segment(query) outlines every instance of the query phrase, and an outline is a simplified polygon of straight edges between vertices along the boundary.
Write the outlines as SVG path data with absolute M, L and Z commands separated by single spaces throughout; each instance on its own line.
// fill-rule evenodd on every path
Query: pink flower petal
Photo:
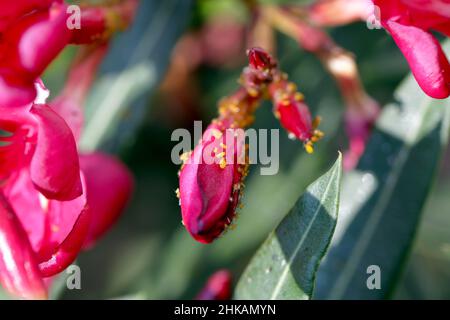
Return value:
M 1 191 L 0 193 L 0 282 L 5 289 L 12 294 L 25 299 L 47 299 L 47 294 L 46 289 L 41 277 L 36 258 L 21 224 Z
M 89 228 L 92 216 L 92 212 L 90 208 L 84 207 L 78 217 L 71 231 L 61 244 L 58 247 L 49 260 L 40 263 L 39 267 L 43 277 L 50 277 L 59 273 L 68 267 L 72 263 L 74 262 L 79 253 L 86 238 Z M 73 213 L 77 213 L 74 210 Z
M 36 91 L 34 85 L 32 81 L 19 81 L 11 82 L 7 76 L 0 71 L 0 106 L 4 107 L 8 107 L 15 108 L 27 105 L 33 101 L 36 95 Z
M 30 112 L 35 116 L 39 128 L 37 145 L 30 166 L 31 178 L 38 190 L 47 198 L 59 200 L 71 200 L 80 196 L 82 192 L 81 182 L 79 172 L 79 163 L 76 145 L 73 134 L 63 119 L 50 108 L 46 105 L 33 105 Z
M 21 222 L 37 258 L 44 276 L 49 276 L 58 273 L 67 267 L 70 263 L 74 261 L 80 250 L 85 240 L 90 223 L 90 212 L 87 208 L 87 202 L 85 194 L 71 201 L 62 201 L 50 200 L 46 198 L 35 189 L 29 175 L 27 170 L 23 170 L 14 181 L 9 183 L 5 188 L 5 193 Z
M 133 188 L 133 178 L 130 172 L 120 161 L 113 157 L 105 154 L 97 153 L 93 153 L 80 156 L 80 163 L 82 171 L 86 178 L 86 193 L 88 205 L 92 213 L 92 220 L 88 235 L 85 243 L 85 247 L 89 247 L 112 226 L 117 219 L 118 219 L 129 199 Z
M 447 98 L 450 94 L 450 65 L 439 43 L 432 34 L 414 26 L 409 26 L 400 24 L 390 20 L 386 22 L 386 27 L 409 63 L 412 72 L 418 83 L 425 93 L 434 98 L 439 99 Z

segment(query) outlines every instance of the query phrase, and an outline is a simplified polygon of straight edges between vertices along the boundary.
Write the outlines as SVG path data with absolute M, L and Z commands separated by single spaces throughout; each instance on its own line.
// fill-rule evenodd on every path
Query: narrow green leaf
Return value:
M 95 150 L 101 146 L 113 151 L 126 141 L 138 127 L 144 117 L 149 98 L 163 76 L 170 58 L 171 53 L 176 41 L 185 27 L 191 11 L 192 0 L 169 0 L 165 1 L 151 0 L 142 1 L 135 21 L 131 29 L 116 38 L 101 68 L 101 74 L 88 99 L 86 110 L 86 125 L 84 134 L 81 140 L 81 149 L 86 150 Z
M 448 142 L 450 113 L 450 100 L 434 100 L 426 96 L 420 89 L 411 75 L 400 87 L 395 95 L 397 102 L 387 105 L 384 109 L 365 153 L 356 170 L 344 176 L 342 192 L 340 220 L 337 226 L 328 255 L 319 269 L 316 289 L 314 298 L 323 299 L 378 299 L 387 298 L 393 290 L 412 243 L 421 215 L 426 200 L 433 182 L 440 161 L 443 148 Z M 380 287 L 378 288 L 375 278 L 367 280 L 372 273 L 370 266 L 380 267 Z
M 332 236 L 336 223 L 339 200 L 339 193 L 341 178 L 341 154 L 334 165 L 327 173 L 311 184 L 297 202 L 291 211 L 271 234 L 253 258 L 239 281 L 235 294 L 235 299 L 307 299 L 311 297 L 314 285 L 315 274 L 320 262 L 326 251 Z

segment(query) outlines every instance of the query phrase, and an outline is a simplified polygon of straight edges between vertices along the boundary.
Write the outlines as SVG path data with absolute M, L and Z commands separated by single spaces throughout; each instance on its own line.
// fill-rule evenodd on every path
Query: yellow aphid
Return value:
M 324 137 L 324 133 L 323 132 L 319 130 L 315 130 L 314 133 L 313 138 L 317 139 L 315 140 L 317 141 L 323 138 Z
M 217 139 L 221 138 L 223 136 L 222 132 L 216 129 L 212 129 L 212 135 Z
M 296 94 L 295 92 L 294 99 L 298 102 L 303 101 L 304 99 L 304 95 L 302 93 L 298 92 Z
M 180 160 L 184 162 L 186 162 L 188 160 L 191 153 L 192 152 L 186 152 L 180 155 Z
M 253 97 L 257 97 L 259 94 L 258 90 L 257 90 L 253 88 L 249 88 L 247 91 L 250 96 Z
M 288 83 L 287 87 L 287 91 L 290 91 L 288 92 L 293 93 L 297 91 L 297 87 L 294 83 L 290 82 L 291 83 Z
M 220 146 L 224 149 L 228 148 L 227 147 L 224 143 L 220 143 Z
M 220 161 L 219 165 L 221 169 L 225 169 L 225 168 L 227 164 L 225 159 L 223 157 Z
M 305 149 L 308 154 L 312 154 L 314 152 L 314 148 L 311 142 L 309 142 L 304 145 Z
M 180 199 L 180 191 L 178 187 L 175 191 L 175 193 L 178 199 L 179 197 Z

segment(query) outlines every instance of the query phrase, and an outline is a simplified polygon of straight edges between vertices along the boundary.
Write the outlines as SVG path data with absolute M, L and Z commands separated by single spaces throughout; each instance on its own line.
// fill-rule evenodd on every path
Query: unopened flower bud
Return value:
M 232 277 L 231 273 L 227 270 L 220 270 L 213 274 L 208 280 L 205 286 L 196 297 L 197 300 L 227 300 L 231 299 L 231 293 Z

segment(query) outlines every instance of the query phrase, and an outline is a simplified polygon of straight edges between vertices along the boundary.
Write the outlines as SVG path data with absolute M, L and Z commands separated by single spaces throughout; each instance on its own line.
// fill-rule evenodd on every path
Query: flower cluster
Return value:
M 409 63 L 412 72 L 418 83 L 425 93 L 434 98 L 440 99 L 447 98 L 450 94 L 450 64 L 441 47 L 438 41 L 432 33 L 432 31 L 436 31 L 448 36 L 450 35 L 450 3 L 446 0 L 436 0 L 432 1 L 420 0 L 374 0 L 373 3 L 379 8 L 381 16 L 381 23 L 385 29 L 389 32 Z
M 62 271 L 75 260 L 81 249 L 89 247 L 109 228 L 122 211 L 131 194 L 133 179 L 127 168 L 115 158 L 101 153 L 78 153 L 77 141 L 81 133 L 83 121 L 82 107 L 96 70 L 106 52 L 106 43 L 111 33 L 130 21 L 138 1 L 122 1 L 107 7 L 82 7 L 81 29 L 70 29 L 67 25 L 68 14 L 67 5 L 62 1 L 2 1 L 0 29 L 0 284 L 13 295 L 23 298 L 46 298 L 49 281 L 44 280 Z M 72 67 L 65 88 L 59 96 L 47 104 L 49 93 L 40 79 L 41 75 L 58 54 L 70 43 L 87 44 Z
M 287 80 L 287 75 L 278 70 L 276 61 L 263 50 L 258 48 L 252 48 L 248 53 L 250 65 L 244 69 L 240 79 L 241 87 L 233 94 L 223 99 L 219 104 L 219 116 L 214 119 L 203 135 L 200 142 L 191 153 L 182 155 L 183 164 L 179 174 L 180 180 L 180 187 L 177 191 L 180 201 L 183 223 L 190 234 L 197 240 L 203 243 L 210 243 L 220 235 L 232 223 L 243 192 L 244 185 L 243 181 L 247 174 L 249 165 L 244 129 L 253 123 L 254 113 L 263 98 L 269 97 L 273 101 L 275 114 L 285 129 L 291 134 L 303 142 L 307 151 L 313 152 L 313 143 L 322 138 L 322 133 L 316 129 L 318 121 L 313 121 L 308 108 L 304 102 L 303 97 L 296 89 L 295 85 Z

